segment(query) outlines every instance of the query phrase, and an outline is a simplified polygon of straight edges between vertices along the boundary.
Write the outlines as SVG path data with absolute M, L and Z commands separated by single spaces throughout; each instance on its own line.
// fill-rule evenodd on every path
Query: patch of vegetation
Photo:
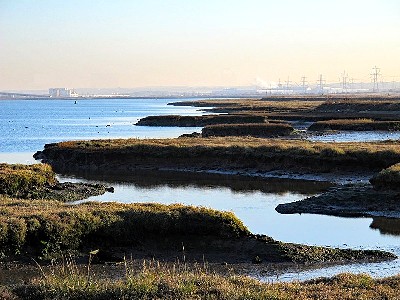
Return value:
M 328 96 L 274 96 L 261 99 L 225 99 L 207 100 L 191 101 L 172 103 L 172 105 L 180 105 L 200 107 L 214 107 L 209 110 L 214 112 L 235 113 L 247 113 L 263 115 L 269 119 L 316 121 L 320 120 L 341 119 L 350 119 L 371 118 L 375 120 L 396 120 L 400 121 L 400 112 L 399 97 L 395 96 L 363 95 L 352 95 L 340 96 L 330 95 Z
M 387 131 L 396 131 L 400 130 L 400 121 L 375 121 L 371 119 L 338 119 L 332 120 L 320 121 L 316 122 L 309 127 L 308 130 L 313 131 L 335 130 L 350 131 L 374 131 L 378 130 Z
M 236 275 L 230 275 L 224 276 L 208 271 L 206 267 L 199 267 L 189 268 L 185 265 L 179 265 L 171 267 L 152 261 L 144 261 L 141 268 L 135 269 L 129 263 L 125 261 L 125 278 L 115 280 L 107 279 L 93 278 L 89 272 L 80 271 L 73 267 L 62 268 L 60 272 L 45 274 L 43 278 L 34 280 L 30 283 L 17 285 L 9 288 L 3 288 L 3 294 L 21 299 L 139 299 L 224 299 L 228 300 L 241 299 L 339 299 L 397 299 L 400 286 L 400 275 L 383 279 L 374 279 L 367 275 L 340 274 L 331 278 L 321 278 L 306 282 L 276 283 L 264 283 L 246 276 Z
M 352 170 L 370 170 L 377 171 L 394 164 L 400 162 L 400 145 L 394 141 L 378 142 L 328 143 L 293 140 L 285 140 L 237 137 L 222 137 L 218 138 L 189 138 L 167 139 L 129 139 L 78 141 L 64 142 L 56 144 L 48 144 L 42 152 L 37 153 L 35 157 L 44 159 L 59 171 L 68 170 L 90 170 L 93 166 L 97 171 L 102 170 L 117 173 L 131 172 L 135 168 L 160 168 L 167 167 L 173 169 L 185 168 L 210 169 L 216 168 L 230 170 L 256 169 L 262 171 L 268 171 L 274 169 L 319 171 Z
M 306 98 L 267 98 L 263 99 L 217 99 L 209 100 L 187 101 L 172 103 L 169 105 L 180 106 L 209 107 L 213 107 L 212 112 L 227 112 L 231 113 L 246 112 L 257 112 L 261 113 L 276 112 L 298 112 L 311 110 L 324 103 L 325 98 L 320 99 Z
M 250 262 L 256 259 L 257 263 L 267 262 L 284 262 L 313 263 L 362 260 L 375 261 L 379 259 L 395 259 L 393 254 L 381 251 L 346 250 L 317 247 L 278 242 L 269 237 L 251 234 L 239 219 L 230 212 L 222 212 L 205 208 L 180 205 L 145 204 L 97 203 L 93 202 L 76 205 L 68 205 L 58 201 L 45 201 L 17 200 L 0 196 L 0 248 L 2 256 L 12 256 L 16 254 L 31 255 L 47 258 L 58 256 L 63 253 L 82 253 L 86 248 L 99 249 L 102 254 L 108 252 L 117 260 L 121 259 L 120 251 L 141 255 L 145 256 L 152 252 L 152 257 L 170 257 L 164 253 L 173 252 L 173 259 L 184 243 L 188 255 L 198 262 L 203 256 L 210 257 L 217 262 Z
M 295 130 L 292 126 L 288 124 L 270 123 L 266 123 L 262 124 L 227 124 L 213 125 L 207 126 L 202 129 L 202 137 L 221 136 L 241 136 L 264 137 L 271 137 L 286 136 L 291 134 Z
M 397 97 L 393 99 L 389 98 L 381 98 L 372 100 L 362 99 L 336 99 L 329 101 L 327 101 L 320 105 L 316 110 L 320 112 L 337 112 L 341 113 L 352 112 L 368 112 L 366 111 L 372 112 L 379 111 L 381 112 L 386 111 L 391 112 L 400 111 L 400 104 Z
M 221 212 L 209 209 L 179 205 L 141 204 L 97 203 L 92 202 L 78 205 L 67 205 L 57 201 L 45 201 L 15 200 L 0 195 L 0 248 L 4 254 L 11 253 L 19 253 L 32 250 L 38 255 L 46 256 L 66 250 L 76 250 L 84 246 L 92 245 L 99 246 L 110 245 L 114 246 L 129 245 L 134 245 L 144 240 L 153 238 L 162 240 L 164 237 L 194 235 L 199 238 L 203 236 L 213 236 L 219 238 L 235 238 L 249 234 L 245 226 L 231 212 Z
M 27 165 L 17 164 L 8 164 L 2 163 L 0 166 L 0 194 L 4 194 L 16 197 L 26 197 L 30 194 L 38 193 L 41 190 L 46 186 L 51 186 L 57 183 L 54 172 L 52 170 L 51 166 L 44 164 Z
M 400 190 L 400 163 L 393 165 L 381 171 L 370 179 L 371 184 L 377 189 L 382 190 Z
M 218 124 L 227 124 L 250 123 L 261 123 L 265 122 L 265 117 L 260 115 L 252 115 L 248 114 L 244 115 L 232 114 L 227 115 L 214 115 L 192 116 L 169 115 L 153 116 L 149 116 L 141 119 L 134 125 L 141 126 L 167 126 L 190 127 L 201 127 L 209 125 Z
M 30 199 L 50 199 L 64 201 L 71 201 L 84 199 L 94 195 L 100 195 L 113 189 L 107 188 L 103 185 L 97 184 L 71 183 L 59 183 L 50 165 L 44 164 L 25 165 L 19 164 L 4 164 L 0 164 L 0 194 L 6 195 L 17 198 Z

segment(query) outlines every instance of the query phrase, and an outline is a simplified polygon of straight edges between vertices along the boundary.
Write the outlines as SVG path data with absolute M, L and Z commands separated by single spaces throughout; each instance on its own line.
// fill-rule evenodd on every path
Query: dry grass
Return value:
M 315 121 L 320 120 L 351 118 L 372 118 L 375 120 L 400 120 L 400 110 L 399 97 L 394 96 L 368 95 L 354 95 L 338 96 L 330 95 L 329 97 L 323 96 L 293 97 L 295 96 L 270 97 L 262 99 L 237 99 L 215 100 L 208 100 L 181 102 L 174 104 L 178 105 L 208 107 L 213 107 L 212 112 L 242 113 L 261 114 L 270 119 L 301 120 Z
M 74 141 L 61 142 L 57 144 L 49 144 L 45 149 L 55 147 L 60 149 L 73 150 L 102 151 L 118 149 L 124 149 L 128 150 L 134 147 L 142 147 L 146 146 L 158 148 L 176 147 L 177 148 L 199 147 L 222 148 L 241 148 L 267 150 L 276 151 L 295 150 L 317 154 L 324 150 L 331 149 L 336 149 L 341 153 L 363 151 L 370 153 L 378 153 L 384 151 L 390 151 L 396 153 L 400 153 L 400 144 L 394 141 L 382 142 L 362 142 L 324 143 L 296 140 L 287 140 L 265 139 L 246 137 L 221 137 L 219 138 L 209 138 L 197 139 L 191 138 L 169 139 L 122 139 L 100 140 Z
M 372 112 L 377 111 L 387 111 L 391 112 L 400 111 L 400 104 L 398 99 L 382 99 L 371 101 L 367 100 L 353 99 L 347 99 L 345 100 L 341 100 L 327 101 L 318 107 L 316 111 L 323 111 L 328 112 L 332 111 L 344 113 L 345 112 L 353 112 L 368 111 Z
M 288 158 L 294 163 L 300 166 L 305 165 L 313 161 L 331 163 L 331 168 L 340 167 L 341 162 L 357 164 L 361 168 L 382 169 L 400 161 L 400 144 L 394 141 L 386 142 L 372 142 L 364 143 L 360 142 L 348 143 L 328 143 L 293 140 L 287 140 L 265 139 L 245 137 L 225 137 L 221 138 L 207 138 L 153 139 L 142 140 L 136 139 L 99 140 L 64 142 L 46 147 L 44 152 L 52 159 L 51 154 L 56 152 L 74 154 L 89 154 L 93 153 L 127 155 L 139 157 L 145 157 L 164 158 L 171 161 L 181 158 L 206 158 L 225 159 L 230 158 L 244 161 L 251 159 L 262 165 L 272 162 L 279 163 L 279 158 L 283 159 Z
M 400 277 L 396 276 L 384 279 L 373 279 L 367 275 L 341 274 L 331 278 L 323 278 L 303 283 L 299 282 L 285 283 L 262 283 L 249 277 L 237 275 L 222 276 L 209 271 L 206 266 L 197 266 L 189 268 L 185 265 L 179 264 L 172 266 L 167 266 L 155 261 L 144 261 L 140 268 L 132 266 L 129 261 L 125 261 L 125 278 L 116 280 L 92 278 L 90 271 L 79 271 L 72 263 L 61 271 L 45 275 L 43 279 L 35 280 L 31 283 L 10 288 L 8 293 L 25 299 L 149 299 L 277 299 L 297 299 L 301 300 L 312 299 L 399 299 Z
M 186 206 L 178 204 L 171 205 L 153 204 L 142 204 L 96 203 L 92 202 L 78 205 L 68 205 L 57 201 L 35 200 L 16 200 L 0 195 L 0 249 L 3 254 L 10 254 L 33 250 L 37 255 L 48 256 L 66 250 L 75 250 L 89 243 L 96 245 L 109 244 L 115 246 L 135 243 L 146 238 L 157 237 L 162 238 L 168 236 L 181 235 L 212 236 L 222 238 L 231 238 L 245 235 L 249 233 L 245 226 L 230 212 L 221 212 L 206 208 Z
M 307 101 L 307 99 L 301 100 L 289 100 L 271 101 L 267 99 L 219 99 L 215 100 L 203 100 L 195 101 L 179 102 L 172 104 L 178 106 L 212 107 L 219 108 L 215 111 L 221 111 L 221 109 L 228 111 L 252 111 L 275 112 L 293 112 L 306 111 L 314 109 L 320 105 L 324 103 L 324 101 Z
M 265 116 L 247 114 L 243 115 L 235 114 L 226 114 L 224 115 L 214 115 L 192 116 L 167 115 L 161 116 L 150 116 L 140 119 L 135 125 L 142 126 L 168 126 L 191 127 L 201 127 L 214 124 L 227 124 L 250 123 L 261 123 L 265 122 Z
M 52 170 L 51 166 L 44 164 L 27 165 L 15 164 L 4 164 L 0 164 L 0 194 L 6 194 L 15 197 L 24 197 L 28 194 L 31 194 L 37 192 L 44 187 L 53 185 L 57 183 L 54 172 Z
M 340 119 L 321 121 L 316 122 L 309 127 L 308 130 L 312 130 L 316 131 L 323 130 L 340 130 L 363 131 L 373 131 L 377 130 L 390 131 L 396 131 L 400 130 L 400 121 L 375 121 L 371 119 L 366 119 L 360 118 L 362 119 Z
M 202 137 L 219 136 L 242 136 L 265 137 L 271 137 L 286 136 L 291 134 L 294 130 L 294 128 L 288 124 L 268 123 L 263 124 L 227 124 L 213 125 L 207 126 L 202 129 Z

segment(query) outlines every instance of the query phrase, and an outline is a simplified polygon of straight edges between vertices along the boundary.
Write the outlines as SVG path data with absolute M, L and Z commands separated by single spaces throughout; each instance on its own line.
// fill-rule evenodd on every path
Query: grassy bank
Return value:
M 323 96 L 295 97 L 297 96 L 270 97 L 262 99 L 235 99 L 213 100 L 205 100 L 181 102 L 173 103 L 173 105 L 179 105 L 201 107 L 214 107 L 210 110 L 214 112 L 235 113 L 250 113 L 263 115 L 269 119 L 316 121 L 335 119 L 351 119 L 370 118 L 376 120 L 386 120 L 390 121 L 395 120 L 400 121 L 400 106 L 398 97 L 380 96 L 373 95 L 359 96 L 352 95 L 342 96 L 338 96 L 330 95 L 329 97 Z
M 348 99 L 327 101 L 317 107 L 315 111 L 326 112 L 337 112 L 341 113 L 352 112 L 385 112 L 400 113 L 400 105 L 398 97 L 393 99 L 388 98 L 388 99 L 383 98 L 370 101 L 372 100 L 358 99 Z
M 18 164 L 6 164 L 2 163 L 0 166 L 0 194 L 6 194 L 15 197 L 25 197 L 29 194 L 37 193 L 44 189 L 47 186 L 55 185 L 57 182 L 55 175 L 50 166 L 45 164 L 26 165 Z
M 281 124 L 266 123 L 262 124 L 229 124 L 211 125 L 207 126 L 202 129 L 202 137 L 209 137 L 213 136 L 217 137 L 230 136 L 241 136 L 264 137 L 271 137 L 286 136 L 291 134 L 294 130 L 294 128 L 288 124 Z
M 211 236 L 218 238 L 237 238 L 249 234 L 246 228 L 232 213 L 215 211 L 210 209 L 190 207 L 179 205 L 143 204 L 133 204 L 127 205 L 115 203 L 89 203 L 77 205 L 67 205 L 57 201 L 36 200 L 17 200 L 0 196 L 0 248 L 4 254 L 12 254 L 32 251 L 36 254 L 44 256 L 66 250 L 77 250 L 85 246 L 113 246 L 134 245 L 147 239 L 159 238 L 161 240 L 166 237 L 194 235 L 198 237 Z
M 251 234 L 239 219 L 230 212 L 222 212 L 205 208 L 180 205 L 144 204 L 96 203 L 92 202 L 76 205 L 69 205 L 57 201 L 35 200 L 16 200 L 0 195 L 0 249 L 3 256 L 19 257 L 29 255 L 50 258 L 65 253 L 86 253 L 91 249 L 100 249 L 99 256 L 104 255 L 113 261 L 121 260 L 126 253 L 130 253 L 137 257 L 152 257 L 165 260 L 173 260 L 182 253 L 183 245 L 187 260 L 196 261 L 206 260 L 215 262 L 242 263 L 294 263 L 314 263 L 363 260 L 394 259 L 395 255 L 385 252 L 327 248 L 278 242 L 269 237 Z
M 400 121 L 375 121 L 371 119 L 338 119 L 332 120 L 320 121 L 316 122 L 309 127 L 308 130 L 315 131 L 335 130 L 348 131 L 380 131 L 378 130 L 387 131 L 396 131 L 400 130 Z
M 118 280 L 96 279 L 91 277 L 89 272 L 80 272 L 74 269 L 52 274 L 27 284 L 22 284 L 2 289 L 2 296 L 6 299 L 156 299 L 224 299 L 228 300 L 237 299 L 301 299 L 398 299 L 398 291 L 400 287 L 400 277 L 396 276 L 383 279 L 374 279 L 367 275 L 340 274 L 331 278 L 322 278 L 306 282 L 280 283 L 262 283 L 249 277 L 234 275 L 222 276 L 208 271 L 202 267 L 191 269 L 185 267 L 167 267 L 157 262 L 143 262 L 142 267 L 138 270 L 133 269 L 129 264 L 125 264 L 126 268 L 125 278 Z
M 171 105 L 180 106 L 209 107 L 213 107 L 212 112 L 227 112 L 231 113 L 240 112 L 257 112 L 261 113 L 278 112 L 292 112 L 292 113 L 312 110 L 325 102 L 321 101 L 309 101 L 306 99 L 288 99 L 284 100 L 262 99 L 218 99 L 216 100 L 207 100 L 191 101 L 171 103 Z
M 166 126 L 189 127 L 203 127 L 208 125 L 219 124 L 229 124 L 252 123 L 261 123 L 265 122 L 265 117 L 260 115 L 249 115 L 251 114 L 244 115 L 230 114 L 228 115 L 214 115 L 192 116 L 169 115 L 161 116 L 149 116 L 141 119 L 135 124 L 138 126 Z
M 114 189 L 98 184 L 72 183 L 67 182 L 61 183 L 56 179 L 56 175 L 53 171 L 50 165 L 44 164 L 25 165 L 19 164 L 0 164 L 0 195 L 7 195 L 13 197 L 27 199 L 49 199 L 65 201 L 71 201 L 84 199 L 90 196 L 99 195 L 103 194 L 107 191 L 111 191 Z
M 46 145 L 44 150 L 36 155 L 36 157 L 43 158 L 59 171 L 67 170 L 72 171 L 84 170 L 89 172 L 106 171 L 113 173 L 124 173 L 141 168 L 199 169 L 240 170 L 268 171 L 273 169 L 296 170 L 325 172 L 346 170 L 350 171 L 359 170 L 379 171 L 396 163 L 400 162 L 400 145 L 396 142 L 342 143 L 323 143 L 304 141 L 230 137 L 222 138 L 190 138 L 168 139 L 150 139 L 146 140 L 132 139 L 80 141 L 65 142 Z

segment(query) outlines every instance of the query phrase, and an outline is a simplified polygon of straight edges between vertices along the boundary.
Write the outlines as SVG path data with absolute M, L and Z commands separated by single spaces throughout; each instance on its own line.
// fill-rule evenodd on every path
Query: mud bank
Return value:
M 169 115 L 159 116 L 149 116 L 141 119 L 134 125 L 141 126 L 165 126 L 188 127 L 201 127 L 209 125 L 220 124 L 230 124 L 253 123 L 264 123 L 266 119 L 263 115 L 252 115 L 248 114 L 246 115 L 232 114 L 230 115 L 214 115 L 192 116 Z
M 375 217 L 400 218 L 400 203 L 398 200 L 400 196 L 400 192 L 391 190 L 381 191 L 376 190 L 369 184 L 360 184 L 356 185 L 348 185 L 330 188 L 327 192 L 317 196 L 313 196 L 300 201 L 285 204 L 281 204 L 276 207 L 276 211 L 283 214 L 291 214 L 302 213 L 319 214 L 346 217 Z

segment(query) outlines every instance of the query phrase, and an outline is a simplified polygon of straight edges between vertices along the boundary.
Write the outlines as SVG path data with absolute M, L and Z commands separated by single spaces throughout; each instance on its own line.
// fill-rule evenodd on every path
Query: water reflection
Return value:
M 373 220 L 371 224 L 370 223 L 370 228 L 379 230 L 380 233 L 383 234 L 387 235 L 400 236 L 400 219 L 391 218 L 375 217 L 377 218 L 373 218 Z
M 197 172 L 197 173 L 173 171 L 145 170 L 136 170 L 127 175 L 112 175 L 98 172 L 94 173 L 85 173 L 75 174 L 80 177 L 89 180 L 107 182 L 108 184 L 119 183 L 129 183 L 138 188 L 147 189 L 153 189 L 165 187 L 176 188 L 194 187 L 199 188 L 213 188 L 224 187 L 228 188 L 234 192 L 248 192 L 259 191 L 263 193 L 272 193 L 280 195 L 290 192 L 305 195 L 313 195 L 324 191 L 333 186 L 331 182 L 293 179 L 269 178 L 247 176 L 206 173 Z

